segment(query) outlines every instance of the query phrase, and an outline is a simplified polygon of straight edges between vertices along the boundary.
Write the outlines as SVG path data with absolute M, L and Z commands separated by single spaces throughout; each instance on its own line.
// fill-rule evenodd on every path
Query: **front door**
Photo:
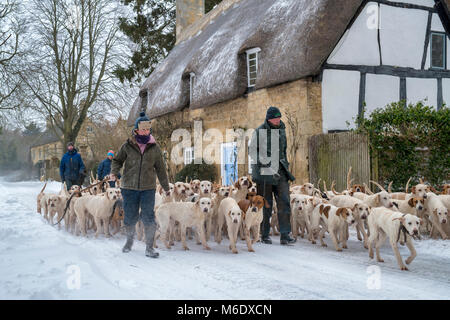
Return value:
M 237 153 L 237 145 L 235 141 L 231 143 L 223 143 L 221 146 L 221 167 L 222 185 L 227 186 L 231 185 L 238 180 L 238 176 Z

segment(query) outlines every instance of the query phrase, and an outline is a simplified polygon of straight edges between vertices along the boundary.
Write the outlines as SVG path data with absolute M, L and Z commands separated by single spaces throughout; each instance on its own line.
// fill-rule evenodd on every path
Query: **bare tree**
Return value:
M 288 159 L 291 165 L 291 172 L 295 177 L 296 171 L 296 159 L 298 151 L 300 147 L 301 136 L 300 133 L 300 122 L 298 116 L 293 112 L 289 110 L 285 112 L 288 126 L 290 130 L 290 139 L 288 139 L 288 151 L 289 149 Z
M 15 110 L 21 103 L 16 99 L 19 95 L 21 83 L 16 73 L 15 60 L 21 56 L 20 39 L 23 29 L 18 20 L 19 4 L 15 1 L 6 0 L 0 3 L 0 110 Z
M 117 18 L 117 3 L 106 0 L 32 0 L 31 30 L 33 39 L 33 56 L 26 61 L 28 71 L 21 73 L 21 78 L 24 82 L 30 95 L 30 105 L 50 121 L 51 125 L 55 132 L 59 129 L 64 133 L 64 145 L 69 141 L 75 141 L 86 117 L 91 113 L 105 113 L 105 109 L 108 105 L 105 100 L 111 101 L 110 93 L 122 90 L 116 87 L 116 82 L 112 74 L 112 69 L 119 52 L 118 48 L 119 44 Z

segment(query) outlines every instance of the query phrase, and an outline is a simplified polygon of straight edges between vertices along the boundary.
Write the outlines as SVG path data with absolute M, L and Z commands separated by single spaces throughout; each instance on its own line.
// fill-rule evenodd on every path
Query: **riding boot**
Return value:
M 135 226 L 125 226 L 127 237 L 126 243 L 122 250 L 125 253 L 130 252 L 132 247 L 134 238 L 135 230 Z
M 145 255 L 148 257 L 157 258 L 159 257 L 159 253 L 155 251 L 153 247 L 155 234 L 156 230 L 156 224 L 152 224 L 148 226 L 144 226 L 144 230 L 146 242 L 146 248 Z

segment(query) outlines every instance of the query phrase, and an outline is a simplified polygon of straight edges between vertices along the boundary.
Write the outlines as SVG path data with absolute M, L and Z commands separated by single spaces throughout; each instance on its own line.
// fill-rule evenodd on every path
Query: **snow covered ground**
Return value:
M 160 259 L 149 259 L 144 256 L 144 244 L 138 241 L 131 252 L 125 255 L 121 251 L 124 241 L 124 235 L 119 234 L 108 240 L 102 235 L 96 240 L 92 234 L 87 238 L 77 237 L 49 225 L 36 211 L 36 195 L 43 186 L 42 182 L 7 182 L 0 177 L 0 299 L 450 299 L 450 241 L 434 240 L 423 240 L 415 243 L 418 255 L 409 268 L 409 272 L 399 271 L 394 255 L 388 243 L 382 248 L 383 264 L 370 260 L 367 253 L 352 231 L 348 250 L 341 253 L 334 251 L 328 236 L 326 240 L 329 245 L 326 249 L 302 239 L 291 247 L 280 247 L 278 237 L 273 237 L 274 245 L 255 244 L 256 253 L 247 253 L 245 242 L 238 242 L 239 255 L 229 253 L 227 239 L 220 245 L 210 242 L 213 251 L 206 251 L 192 241 L 188 244 L 192 250 L 185 252 L 178 243 L 172 250 L 159 249 Z M 60 183 L 52 182 L 47 187 L 47 191 L 59 191 Z M 404 259 L 408 254 L 407 247 L 401 247 L 400 251 Z

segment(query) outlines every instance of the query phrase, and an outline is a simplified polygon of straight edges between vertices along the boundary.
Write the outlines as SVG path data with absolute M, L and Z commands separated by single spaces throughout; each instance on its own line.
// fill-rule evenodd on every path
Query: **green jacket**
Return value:
M 251 163 L 252 171 L 252 180 L 258 183 L 265 183 L 273 185 L 278 185 L 278 180 L 274 178 L 274 175 L 261 175 L 261 168 L 266 167 L 270 167 L 272 163 L 264 164 L 260 162 L 259 152 L 263 156 L 267 155 L 270 160 L 271 156 L 271 129 L 279 129 L 279 168 L 277 173 L 281 173 L 283 168 L 284 168 L 290 181 L 296 180 L 289 170 L 289 163 L 287 159 L 287 142 L 285 125 L 281 120 L 279 128 L 272 128 L 266 120 L 265 122 L 254 131 L 251 142 L 249 146 L 249 153 L 250 155 L 253 148 L 256 148 L 257 160 L 253 159 L 256 163 Z M 259 140 L 259 132 L 263 129 L 267 130 L 267 144 L 260 147 Z
M 121 179 L 121 188 L 141 191 L 146 190 L 156 189 L 156 175 L 165 191 L 169 190 L 168 178 L 160 147 L 155 143 L 147 144 L 143 154 L 141 154 L 140 149 L 134 138 L 127 140 L 121 147 L 116 156 L 113 158 L 112 163 L 111 173 L 118 176 L 120 169 L 124 166 L 123 173 Z

